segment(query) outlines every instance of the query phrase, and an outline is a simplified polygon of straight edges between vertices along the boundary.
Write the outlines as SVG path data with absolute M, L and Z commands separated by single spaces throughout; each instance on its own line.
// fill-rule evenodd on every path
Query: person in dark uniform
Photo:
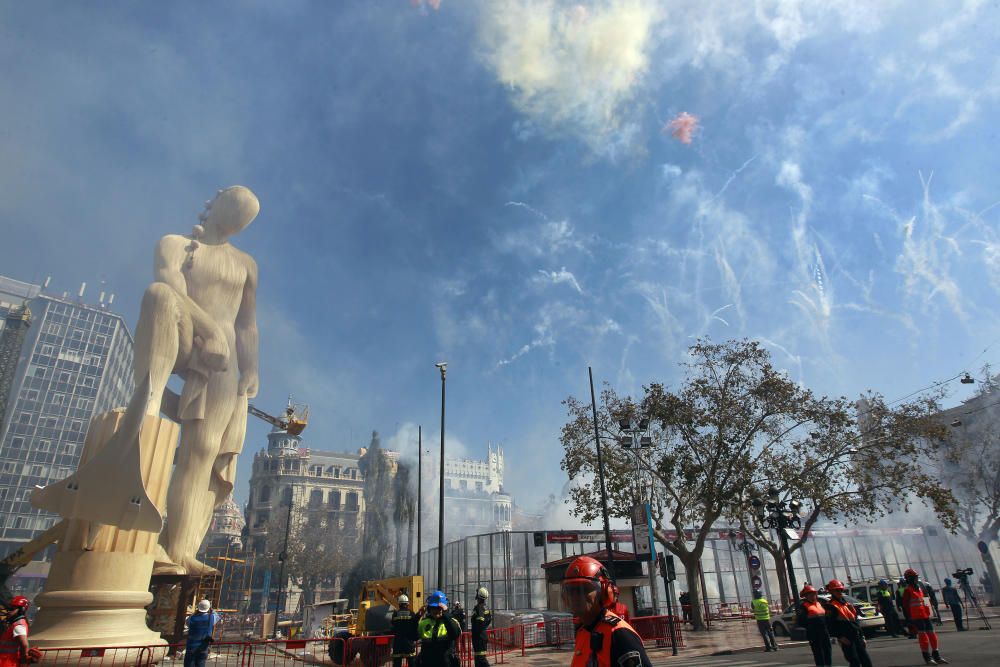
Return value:
M 813 654 L 816 667 L 832 667 L 832 653 L 831 640 L 826 621 L 827 610 L 818 599 L 818 592 L 813 586 L 806 584 L 800 593 L 801 598 L 796 615 L 796 626 L 805 628 L 807 637 Z
M 628 622 L 608 611 L 607 607 L 613 600 L 612 581 L 606 569 L 599 561 L 587 556 L 580 556 L 569 565 L 564 576 L 561 594 L 564 607 L 573 614 L 576 627 L 576 638 L 571 667 L 652 667 L 640 637 Z
M 492 622 L 492 612 L 485 606 L 489 596 L 488 590 L 484 587 L 479 587 L 476 593 L 476 604 L 472 612 L 471 629 L 471 636 L 475 660 L 475 667 L 488 667 L 488 629 Z
M 461 602 L 456 600 L 452 614 L 452 618 L 458 622 L 462 631 L 465 632 L 467 628 L 466 623 L 467 618 L 466 613 Z
M 945 577 L 944 582 L 945 586 L 941 589 L 943 601 L 951 610 L 958 631 L 964 631 L 968 629 L 963 624 L 963 610 L 961 600 L 957 589 L 953 587 L 951 579 Z
M 881 579 L 875 597 L 878 609 L 885 619 L 885 627 L 892 637 L 896 637 L 904 633 L 897 609 L 897 604 L 895 595 L 889 588 L 889 581 L 886 579 Z
M 398 608 L 391 616 L 391 625 L 393 633 L 392 653 L 391 655 L 393 667 L 401 667 L 404 658 L 408 667 L 413 665 L 416 652 L 416 617 L 409 608 L 409 597 L 403 593 L 397 600 Z
M 845 587 L 839 580 L 833 579 L 827 585 L 827 590 L 831 595 L 831 599 L 825 604 L 827 624 L 830 635 L 836 638 L 841 647 L 844 656 L 851 667 L 873 667 L 872 662 L 867 650 L 867 644 L 857 618 L 857 609 L 844 598 Z
M 417 627 L 417 633 L 420 645 L 419 667 L 460 667 L 456 644 L 461 636 L 461 630 L 457 622 L 448 614 L 448 599 L 442 591 L 435 591 L 428 596 L 425 614 L 421 612 Z

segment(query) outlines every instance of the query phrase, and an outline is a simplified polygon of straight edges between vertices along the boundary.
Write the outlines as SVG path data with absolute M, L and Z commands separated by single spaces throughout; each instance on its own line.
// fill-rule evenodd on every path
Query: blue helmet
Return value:
M 888 580 L 883 578 L 879 580 L 878 584 L 881 586 L 888 586 L 890 582 Z
M 441 591 L 437 590 L 430 594 L 427 599 L 427 607 L 448 607 L 449 602 L 445 594 Z
M 949 578 L 945 578 L 943 581 L 946 586 L 951 586 L 952 584 L 952 580 Z

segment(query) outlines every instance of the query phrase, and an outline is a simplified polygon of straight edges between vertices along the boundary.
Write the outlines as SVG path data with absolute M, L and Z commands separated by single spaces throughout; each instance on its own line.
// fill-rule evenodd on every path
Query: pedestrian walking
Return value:
M 476 604 L 472 613 L 471 630 L 473 648 L 475 659 L 475 667 L 488 667 L 488 629 L 492 622 L 491 611 L 485 606 L 489 596 L 489 591 L 484 587 L 480 587 L 476 593 Z
M 878 584 L 879 587 L 875 597 L 878 608 L 885 620 L 885 627 L 892 637 L 897 637 L 904 633 L 897 609 L 897 605 L 893 591 L 889 589 L 890 582 L 886 579 L 881 579 Z
M 832 597 L 825 606 L 827 612 L 826 616 L 828 628 L 830 635 L 836 638 L 841 647 L 842 652 L 850 667 L 873 667 L 872 662 L 867 650 L 867 644 L 857 618 L 857 609 L 844 598 L 845 587 L 839 580 L 833 579 L 825 586 Z
M 913 568 L 905 570 L 904 575 L 907 585 L 903 593 L 904 608 L 908 610 L 908 615 L 917 633 L 917 637 L 922 655 L 926 664 L 930 665 L 945 664 L 949 662 L 941 657 L 938 648 L 938 637 L 931 623 L 931 609 L 929 599 L 924 593 L 919 581 L 919 575 Z
M 417 619 L 410 609 L 408 595 L 402 594 L 397 599 L 397 610 L 393 612 L 391 619 L 391 625 L 393 633 L 392 653 L 391 655 L 393 667 L 401 667 L 403 660 L 407 661 L 407 667 L 412 667 L 416 653 L 416 644 L 417 634 L 416 629 Z
M 826 620 L 827 610 L 818 599 L 818 592 L 813 586 L 806 584 L 800 592 L 800 601 L 796 615 L 796 626 L 805 628 L 807 640 L 809 641 L 816 667 L 832 667 L 832 654 L 831 639 Z
M 609 612 L 607 608 L 613 600 L 612 581 L 606 569 L 599 561 L 585 555 L 575 559 L 568 567 L 562 583 L 562 601 L 566 609 L 572 613 L 576 623 L 576 638 L 571 667 L 652 667 L 640 637 L 628 622 Z
M 190 616 L 187 621 L 187 637 L 184 658 L 184 667 L 204 667 L 207 659 L 210 646 L 214 640 L 212 635 L 215 625 L 219 619 L 219 615 L 212 610 L 210 600 L 204 599 L 199 602 L 195 613 Z
M 683 617 L 682 621 L 685 623 L 691 622 L 692 618 L 692 613 L 690 593 L 686 591 L 680 593 L 678 598 L 681 606 Z
M 420 667 L 459 667 L 460 663 L 456 648 L 457 641 L 461 635 L 461 628 L 448 612 L 448 599 L 442 591 L 435 591 L 427 597 L 426 609 L 421 611 L 417 631 L 421 646 L 419 660 Z
M 963 631 L 967 630 L 963 623 L 963 610 L 961 600 L 957 589 L 952 586 L 952 580 L 946 577 L 944 580 L 945 585 L 942 589 L 942 597 L 944 604 L 948 606 L 952 612 L 955 624 L 958 631 Z
M 776 651 L 778 650 L 771 621 L 771 615 L 768 602 L 762 591 L 756 590 L 753 593 L 753 599 L 751 602 L 751 608 L 758 627 L 758 630 L 764 640 L 765 648 L 765 652 Z
M 37 662 L 41 657 L 41 653 L 36 649 L 31 648 L 28 640 L 29 626 L 26 617 L 30 604 L 28 600 L 23 596 L 18 595 L 13 597 L 4 607 L 3 614 L 4 627 L 0 639 L 0 667 L 17 667 L 25 662 Z

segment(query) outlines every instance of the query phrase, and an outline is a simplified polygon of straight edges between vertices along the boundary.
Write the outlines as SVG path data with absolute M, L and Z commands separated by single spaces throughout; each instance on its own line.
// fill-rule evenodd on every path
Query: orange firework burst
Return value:
M 671 136 L 676 139 L 685 144 L 691 144 L 694 134 L 699 128 L 699 118 L 686 112 L 682 112 L 664 125 L 661 131 L 664 133 L 670 132 Z

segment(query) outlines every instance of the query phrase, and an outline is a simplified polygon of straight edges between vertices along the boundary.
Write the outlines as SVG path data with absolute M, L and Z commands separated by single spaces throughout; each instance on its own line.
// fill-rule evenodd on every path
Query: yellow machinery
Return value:
M 305 428 L 308 422 L 309 410 L 308 406 L 297 404 L 293 404 L 289 399 L 289 403 L 285 411 L 284 419 L 273 416 L 263 411 L 251 404 L 248 405 L 248 413 L 261 419 L 280 429 L 284 430 L 291 435 L 300 435 Z
M 60 521 L 25 544 L 21 547 L 0 560 L 0 594 L 7 598 L 6 581 L 10 577 L 34 558 L 37 554 L 50 545 L 61 539 L 65 532 L 67 525 L 65 521 Z
M 398 597 L 404 593 L 410 600 L 410 608 L 415 611 L 423 607 L 424 592 L 423 576 L 406 576 L 363 582 L 359 596 L 359 605 L 354 626 L 351 630 L 351 635 L 356 636 L 388 633 L 391 629 L 389 622 L 390 613 L 398 608 Z

